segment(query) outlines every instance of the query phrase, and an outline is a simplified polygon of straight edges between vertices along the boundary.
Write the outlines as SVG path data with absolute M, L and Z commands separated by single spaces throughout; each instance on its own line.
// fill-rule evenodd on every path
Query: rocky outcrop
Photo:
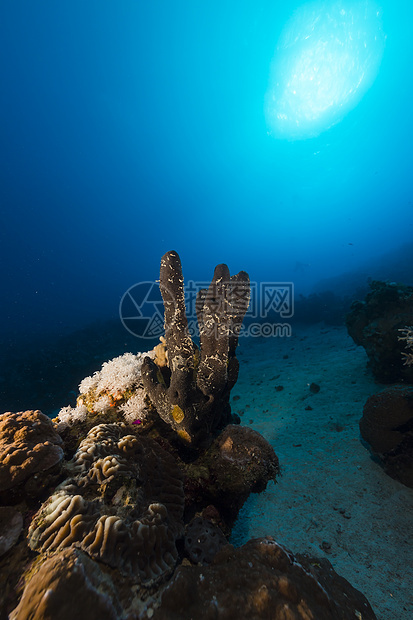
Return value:
M 346 318 L 347 331 L 356 344 L 364 347 L 368 356 L 369 366 L 377 380 L 383 383 L 404 382 L 413 383 L 413 367 L 406 366 L 404 362 L 405 344 L 399 339 L 401 330 L 408 326 L 413 325 L 413 287 L 377 281 L 373 281 L 370 285 L 371 289 L 364 301 L 357 301 L 352 304 L 350 311 Z

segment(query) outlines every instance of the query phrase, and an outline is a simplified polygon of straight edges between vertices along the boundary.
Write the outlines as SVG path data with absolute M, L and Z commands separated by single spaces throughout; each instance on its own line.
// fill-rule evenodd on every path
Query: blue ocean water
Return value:
M 413 7 L 407 0 L 298 2 L 228 0 L 197 2 L 74 0 L 34 2 L 16 0 L 0 4 L 1 88 L 1 299 L 0 332 L 3 351 L 68 334 L 98 321 L 119 320 L 119 302 L 133 284 L 158 278 L 160 257 L 170 248 L 179 251 L 187 280 L 210 281 L 215 264 L 226 261 L 232 274 L 244 268 L 254 282 L 293 282 L 296 296 L 307 295 L 351 271 L 375 276 L 372 264 L 388 265 L 387 254 L 397 252 L 397 270 L 383 275 L 407 280 L 413 228 L 411 154 L 413 119 L 411 112 L 413 43 L 410 31 Z

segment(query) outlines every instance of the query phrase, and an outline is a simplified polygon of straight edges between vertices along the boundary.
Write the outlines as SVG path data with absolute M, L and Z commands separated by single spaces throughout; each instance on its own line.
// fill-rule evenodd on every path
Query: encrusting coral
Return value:
M 230 391 L 237 381 L 239 364 L 235 355 L 239 331 L 249 304 L 250 293 L 249 276 L 242 271 L 231 277 L 227 265 L 217 265 L 210 287 L 199 291 L 196 302 L 197 316 L 200 334 L 200 350 L 194 345 L 188 330 L 181 263 L 178 254 L 173 250 L 162 256 L 160 274 L 160 286 L 165 308 L 165 337 L 168 366 L 161 366 L 148 356 L 144 359 L 141 370 L 144 387 L 159 415 L 177 434 L 184 443 L 196 447 L 210 441 L 214 433 L 231 421 L 229 398 Z
M 73 545 L 83 550 L 92 557 L 135 577 L 137 582 L 152 583 L 172 570 L 178 557 L 175 541 L 182 534 L 184 497 L 181 473 L 173 458 L 155 442 L 147 438 L 143 441 L 135 435 L 131 435 L 126 427 L 118 424 L 100 424 L 92 429 L 81 443 L 73 459 L 67 466 L 71 476 L 62 483 L 42 506 L 32 521 L 29 531 L 29 544 L 31 548 L 45 552 L 53 552 Z
M 248 427 L 230 424 L 214 440 L 208 450 L 198 457 L 194 463 L 185 464 L 187 504 L 192 498 L 198 510 L 204 509 L 209 503 L 215 506 L 225 522 L 225 534 L 230 530 L 242 506 L 251 493 L 263 492 L 270 480 L 275 481 L 279 471 L 279 464 L 278 459 L 271 445 L 256 431 Z

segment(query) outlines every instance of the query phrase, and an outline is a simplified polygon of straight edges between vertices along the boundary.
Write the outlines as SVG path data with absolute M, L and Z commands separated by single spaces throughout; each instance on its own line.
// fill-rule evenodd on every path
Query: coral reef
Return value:
M 171 251 L 162 256 L 160 274 L 160 286 L 165 308 L 165 339 L 169 366 L 160 366 L 147 356 L 142 365 L 142 378 L 144 386 L 159 415 L 177 434 L 184 443 L 196 447 L 210 441 L 214 433 L 231 421 L 229 394 L 237 379 L 239 366 L 235 353 L 240 328 L 249 303 L 249 276 L 243 271 L 232 277 L 226 265 L 217 265 L 209 289 L 202 289 L 197 296 L 196 306 L 200 335 L 200 351 L 194 344 L 189 333 L 185 307 L 182 270 L 178 253 Z
M 143 441 L 130 433 L 125 426 L 101 424 L 93 428 L 82 442 L 72 461 L 67 465 L 71 476 L 60 484 L 34 517 L 29 529 L 29 544 L 32 549 L 50 552 L 73 546 L 81 548 L 91 556 L 134 577 L 139 582 L 152 583 L 172 570 L 177 559 L 176 539 L 182 534 L 184 497 L 181 474 L 172 457 L 154 442 L 147 438 Z
M 17 413 L 7 412 L 1 415 L 0 420 L 0 492 L 23 485 L 26 493 L 30 495 L 38 495 L 47 483 L 50 477 L 54 475 L 63 457 L 62 440 L 58 433 L 56 432 L 50 419 L 39 411 L 31 410 Z
M 409 367 L 403 364 L 403 345 L 400 339 L 400 330 L 413 323 L 413 287 L 377 281 L 373 281 L 370 285 L 371 289 L 364 301 L 357 301 L 352 304 L 350 311 L 346 318 L 346 323 L 349 334 L 357 345 L 361 345 L 365 348 L 369 361 L 369 365 L 375 377 L 382 383 L 404 382 L 413 383 L 413 366 Z
M 191 620 L 195 618 L 230 620 L 236 618 L 283 620 L 292 619 L 341 620 L 375 620 L 375 615 L 366 598 L 351 586 L 347 581 L 336 574 L 327 560 L 297 558 L 270 538 L 250 540 L 243 547 L 236 549 L 229 545 L 220 551 L 209 566 L 180 566 L 162 596 L 160 605 L 151 616 L 154 620 Z
M 368 398 L 363 410 L 363 416 L 360 421 L 360 431 L 363 438 L 370 446 L 372 451 L 379 456 L 387 473 L 404 484 L 413 488 L 413 387 L 401 386 L 392 386 Z
M 161 289 L 165 307 L 165 338 L 148 354 L 127 353 L 104 363 L 101 369 L 81 382 L 76 407 L 64 407 L 53 422 L 37 410 L 0 416 L 0 502 L 6 506 L 0 509 L 0 581 L 0 620 L 71 619 L 74 613 L 82 620 L 119 619 L 128 620 L 210 618 L 274 618 L 316 618 L 320 620 L 374 620 L 375 616 L 365 598 L 334 572 L 328 561 L 296 557 L 269 538 L 251 541 L 238 550 L 226 543 L 234 522 L 249 493 L 262 491 L 279 474 L 278 459 L 271 445 L 257 431 L 233 424 L 228 396 L 238 377 L 238 361 L 235 355 L 239 330 L 249 302 L 249 280 L 245 271 L 231 277 L 225 264 L 217 267 L 210 287 L 199 292 L 196 305 L 200 334 L 199 350 L 188 334 L 181 266 L 177 252 L 168 252 L 161 261 Z

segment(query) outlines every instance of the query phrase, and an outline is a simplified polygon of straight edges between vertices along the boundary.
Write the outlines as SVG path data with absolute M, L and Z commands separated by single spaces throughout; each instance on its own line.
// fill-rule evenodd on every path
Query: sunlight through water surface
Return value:
M 302 139 L 316 136 L 338 122 L 357 105 L 376 78 L 383 54 L 385 38 L 382 28 L 380 7 L 374 1 L 364 0 L 352 2 L 313 2 L 302 5 L 285 25 L 277 45 L 271 64 L 269 84 L 265 99 L 265 111 L 269 134 L 277 138 Z

